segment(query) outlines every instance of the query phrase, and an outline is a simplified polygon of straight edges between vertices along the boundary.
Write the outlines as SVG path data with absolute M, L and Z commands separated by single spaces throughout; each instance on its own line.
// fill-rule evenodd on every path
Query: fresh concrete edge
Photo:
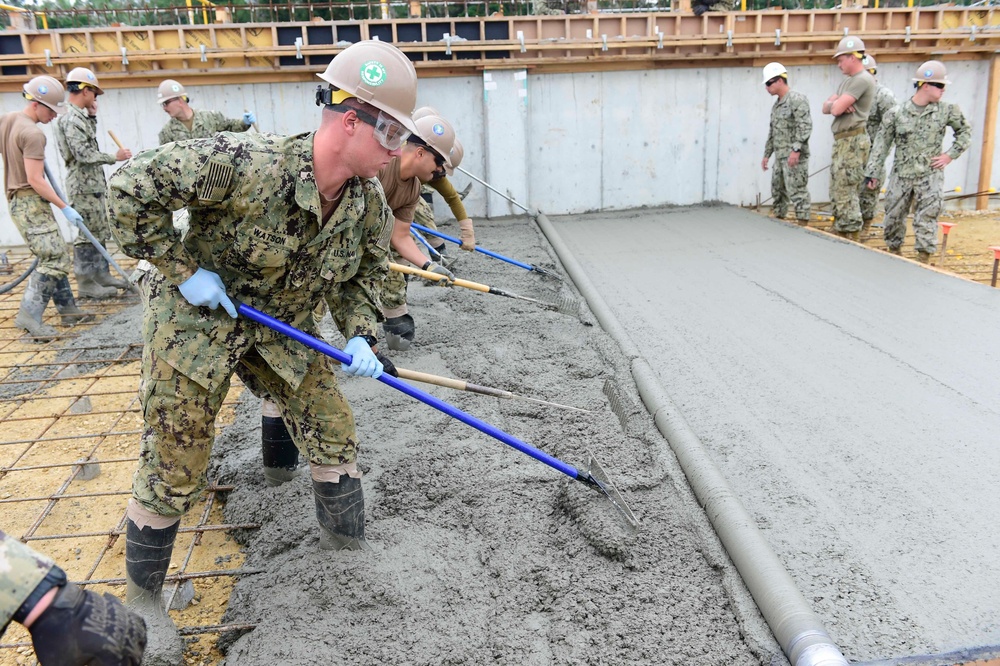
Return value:
M 639 352 L 638 348 L 602 298 L 544 213 L 538 211 L 534 219 L 602 327 L 631 360 L 631 373 L 644 404 L 673 451 L 693 491 L 757 606 L 789 661 L 793 666 L 847 666 L 848 662 L 831 638 L 723 476 L 696 435 L 659 382 L 653 369 Z

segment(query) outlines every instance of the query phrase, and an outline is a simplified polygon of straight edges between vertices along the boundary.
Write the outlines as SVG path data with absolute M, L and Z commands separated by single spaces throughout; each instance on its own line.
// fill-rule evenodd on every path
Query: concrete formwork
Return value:
M 759 170 L 772 100 L 761 85 L 759 68 L 719 67 L 531 75 L 526 69 L 487 70 L 481 76 L 421 79 L 419 100 L 452 118 L 466 150 L 463 167 L 523 202 L 554 214 L 663 205 L 682 205 L 714 200 L 745 205 L 770 196 L 770 174 Z M 214 109 L 234 118 L 253 108 L 263 131 L 293 133 L 312 130 L 317 122 L 313 83 L 188 86 L 194 108 Z M 960 104 L 975 129 L 972 148 L 946 170 L 945 188 L 976 192 L 982 142 L 989 60 L 948 62 L 951 85 L 944 100 Z M 168 117 L 155 104 L 155 91 L 151 89 L 110 89 L 101 99 L 99 138 L 105 151 L 114 149 L 106 130 L 112 129 L 123 142 L 136 151 L 157 146 L 157 134 Z M 831 60 L 831 65 L 789 66 L 791 86 L 810 97 L 814 120 L 810 167 L 815 173 L 829 164 L 832 145 L 830 118 L 819 113 L 821 102 L 834 92 L 842 76 Z M 475 218 L 510 214 L 509 202 L 476 186 L 464 203 Z M 914 62 L 880 63 L 880 78 L 901 100 L 909 96 Z M 0 202 L 0 245 L 22 242 L 9 218 L 5 202 Z M 825 170 L 811 179 L 813 201 L 827 201 L 829 174 Z M 19 109 L 23 102 L 18 94 L 3 93 L 0 102 L 5 111 Z M 48 161 L 64 174 L 53 140 L 49 140 Z M 993 173 L 1000 173 L 1000 152 L 993 160 Z M 454 178 L 460 189 L 468 179 L 459 172 Z

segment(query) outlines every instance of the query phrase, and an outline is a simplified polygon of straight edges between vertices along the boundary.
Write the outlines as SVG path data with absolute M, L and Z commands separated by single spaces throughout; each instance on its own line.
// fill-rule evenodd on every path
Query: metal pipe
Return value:
M 493 192 L 532 215 L 535 215 L 536 212 L 521 204 L 505 193 L 501 192 L 485 181 L 458 166 L 456 169 L 466 175 L 483 185 Z
M 793 666 L 847 666 L 848 662 L 822 625 L 757 527 L 753 518 L 742 505 L 699 439 L 660 385 L 657 375 L 593 285 L 545 215 L 539 211 L 535 220 L 603 328 L 617 343 L 631 362 L 631 372 L 643 402 L 676 456 L 697 498 L 780 646 Z

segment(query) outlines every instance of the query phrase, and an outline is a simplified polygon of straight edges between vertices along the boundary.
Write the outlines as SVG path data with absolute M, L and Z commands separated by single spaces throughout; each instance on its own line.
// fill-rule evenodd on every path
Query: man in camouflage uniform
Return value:
M 864 170 L 869 154 L 871 145 L 866 129 L 867 118 L 875 97 L 876 84 L 873 77 L 864 68 L 862 62 L 865 46 L 860 38 L 849 36 L 842 39 L 834 56 L 841 71 L 846 77 L 840 85 L 837 92 L 823 103 L 822 113 L 834 116 L 832 127 L 834 138 L 831 169 L 830 195 L 834 217 L 834 233 L 858 241 L 863 223 L 859 199 L 864 177 Z
M 361 41 L 340 52 L 320 77 L 331 85 L 317 90 L 317 102 L 324 106 L 318 131 L 294 136 L 221 133 L 212 138 L 172 143 L 136 156 L 109 179 L 109 214 L 122 251 L 156 266 L 139 284 L 144 294 L 144 349 L 139 395 L 145 420 L 140 460 L 127 510 L 126 570 L 128 604 L 143 615 L 151 632 L 145 664 L 179 664 L 184 644 L 162 606 L 162 588 L 181 516 L 193 506 L 205 484 L 216 419 L 235 372 L 255 395 L 270 397 L 279 407 L 297 448 L 309 459 L 322 549 L 362 549 L 364 545 L 364 505 L 353 415 L 337 384 L 334 361 L 254 321 L 239 317 L 230 296 L 313 335 L 318 334 L 312 311 L 324 300 L 347 343 L 345 349 L 353 362 L 340 368 L 350 374 L 377 377 L 383 369 L 372 350 L 380 314 L 378 291 L 386 275 L 391 216 L 375 174 L 396 156 L 414 126 L 410 118 L 416 102 L 416 72 L 406 55 L 386 42 Z M 171 209 L 187 205 L 191 213 L 190 230 L 183 240 L 171 224 Z
M 885 203 L 884 239 L 890 252 L 900 255 L 906 229 L 906 218 L 912 204 L 915 210 L 913 225 L 916 238 L 915 243 L 919 262 L 928 263 L 937 249 L 937 220 L 943 206 L 943 184 L 944 168 L 967 150 L 971 142 L 972 130 L 962 112 L 956 104 L 940 101 L 946 85 L 950 83 L 944 63 L 932 60 L 924 63 L 919 67 L 913 80 L 916 90 L 913 96 L 890 111 L 883 120 L 866 171 L 868 188 L 875 189 L 879 187 L 878 173 L 895 144 L 894 162 L 887 189 Z M 953 128 L 954 140 L 948 151 L 941 152 L 947 127 Z
M 100 152 L 97 139 L 97 97 L 103 94 L 97 78 L 91 70 L 80 67 L 74 69 L 67 75 L 66 83 L 69 94 L 68 112 L 60 117 L 55 124 L 56 141 L 67 168 L 66 193 L 73 206 L 81 215 L 87 228 L 99 243 L 106 246 L 110 235 L 105 202 L 107 188 L 103 165 L 131 159 L 131 151 L 120 147 L 115 155 Z M 111 277 L 108 263 L 100 252 L 82 232 L 74 243 L 74 266 L 79 297 L 100 299 L 114 297 L 119 289 L 128 289 L 128 283 Z
M 808 142 L 811 135 L 812 123 L 808 100 L 803 94 L 790 89 L 787 80 L 787 70 L 782 64 L 774 62 L 764 66 L 764 84 L 769 93 L 778 98 L 772 107 L 769 131 L 761 165 L 763 170 L 767 171 L 770 155 L 775 154 L 775 161 L 771 184 L 774 217 L 785 219 L 789 203 L 794 207 L 797 223 L 802 226 L 807 226 L 810 218 L 810 195 L 808 189 L 809 170 L 808 166 L 809 148 Z
M 37 659 L 44 666 L 82 666 L 93 663 L 138 666 L 146 643 L 146 632 L 142 618 L 126 609 L 117 598 L 107 593 L 100 595 L 83 589 L 67 580 L 65 572 L 48 557 L 32 549 L 0 530 L 0 636 L 12 620 L 21 624 L 30 632 Z
M 207 138 L 222 131 L 245 132 L 256 122 L 255 114 L 247 110 L 240 119 L 227 119 L 220 112 L 196 110 L 189 106 L 189 99 L 183 86 L 175 80 L 167 79 L 160 83 L 157 92 L 157 100 L 161 107 L 171 118 L 161 130 L 159 134 L 160 145 L 170 142 L 199 138 Z
M 60 198 L 46 179 L 44 165 L 46 137 L 37 124 L 47 124 L 66 111 L 64 89 L 56 79 L 44 75 L 31 79 L 23 88 L 22 94 L 29 103 L 23 110 L 9 113 L 0 118 L 0 153 L 4 163 L 5 191 L 12 220 L 39 263 L 30 277 L 14 322 L 15 327 L 25 330 L 36 342 L 47 342 L 58 335 L 56 330 L 42 322 L 44 311 L 50 299 L 54 301 L 64 326 L 94 319 L 78 308 L 67 277 L 71 264 L 67 247 L 49 204 L 54 204 L 61 209 L 67 220 L 74 224 L 82 223 L 81 215 Z
M 866 126 L 866 131 L 873 146 L 883 118 L 890 110 L 896 106 L 896 100 L 892 92 L 885 86 L 878 82 L 876 77 L 877 86 L 875 100 L 871 108 Z M 861 237 L 866 238 L 877 210 L 879 196 L 879 188 L 873 189 L 863 186 L 860 196 L 860 204 L 863 223 Z M 875 57 L 867 53 L 862 64 L 874 78 L 877 74 L 877 63 Z M 885 181 L 884 162 L 874 178 L 880 183 Z

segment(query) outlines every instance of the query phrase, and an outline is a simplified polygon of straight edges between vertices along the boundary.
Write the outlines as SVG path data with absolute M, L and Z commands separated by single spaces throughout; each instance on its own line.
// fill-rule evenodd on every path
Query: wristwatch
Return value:
M 373 348 L 377 346 L 377 338 L 371 335 L 360 335 L 360 337 L 366 341 L 369 346 Z
M 792 152 L 800 152 L 801 150 L 801 145 L 796 143 L 797 144 L 792 144 L 791 149 Z

